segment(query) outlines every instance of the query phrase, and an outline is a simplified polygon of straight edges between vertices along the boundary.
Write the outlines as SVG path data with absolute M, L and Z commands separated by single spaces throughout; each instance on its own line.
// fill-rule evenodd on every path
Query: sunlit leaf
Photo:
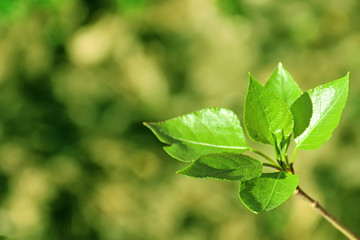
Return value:
M 316 149 L 331 137 L 332 133 L 339 123 L 341 115 L 347 99 L 349 88 L 349 74 L 344 77 L 317 87 L 307 91 L 308 97 L 311 101 L 312 105 L 312 114 L 308 126 L 303 130 L 304 127 L 296 127 L 297 130 L 295 140 L 297 147 L 303 149 Z M 296 117 L 295 122 L 298 126 L 304 123 L 309 114 L 309 101 L 304 99 L 300 99 L 294 103 L 292 109 L 296 109 L 297 114 L 293 115 Z
M 161 122 L 153 122 L 143 123 L 148 127 L 149 127 L 161 142 L 171 145 L 164 148 L 174 158 L 184 161 L 191 161 L 208 154 L 225 152 L 240 153 L 246 151 L 248 147 L 239 121 L 235 114 L 230 110 L 218 108 L 208 108 L 186 115 Z
M 291 106 L 296 99 L 303 93 L 288 71 L 283 67 L 281 63 L 280 62 L 277 68 L 271 76 L 267 83 L 266 82 L 265 88 L 266 88 L 271 91 L 279 97 L 289 106 Z

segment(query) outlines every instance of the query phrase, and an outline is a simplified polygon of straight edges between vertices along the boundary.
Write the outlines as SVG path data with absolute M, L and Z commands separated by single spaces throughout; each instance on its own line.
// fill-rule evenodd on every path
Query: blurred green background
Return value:
M 206 107 L 223 107 L 231 109 L 242 119 L 243 103 L 248 84 L 247 72 L 251 73 L 264 84 L 280 60 L 304 90 L 341 77 L 350 71 L 351 88 L 348 102 L 341 121 L 331 140 L 315 151 L 300 151 L 295 165 L 303 189 L 322 203 L 352 229 L 360 234 L 360 56 L 360 2 L 356 0 L 312 0 L 308 1 L 236 0 L 0 0 L 0 234 L 10 239 L 149 240 L 254 240 L 311 239 L 322 240 L 345 239 L 301 200 L 294 197 L 276 210 L 258 215 L 250 213 L 238 200 L 236 183 L 194 179 L 174 174 L 185 164 L 173 160 L 163 152 L 161 144 L 141 122 L 162 120 Z M 255 147 L 272 155 L 271 147 L 250 143 Z

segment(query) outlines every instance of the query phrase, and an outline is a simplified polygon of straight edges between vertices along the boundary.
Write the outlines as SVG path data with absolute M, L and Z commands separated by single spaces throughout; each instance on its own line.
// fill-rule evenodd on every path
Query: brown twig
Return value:
M 351 240 L 360 240 L 360 238 L 352 231 L 342 223 L 334 216 L 331 214 L 320 205 L 319 202 L 313 199 L 308 195 L 298 186 L 295 191 L 294 194 L 299 196 L 313 208 L 323 217 L 337 229 L 342 233 L 348 238 Z

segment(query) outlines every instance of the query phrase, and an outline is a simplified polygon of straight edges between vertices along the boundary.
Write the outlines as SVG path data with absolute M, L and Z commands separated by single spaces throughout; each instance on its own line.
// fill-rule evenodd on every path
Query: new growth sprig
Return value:
M 249 85 L 244 106 L 244 125 L 248 136 L 255 142 L 272 145 L 274 150 L 274 158 L 270 157 L 258 150 L 249 147 L 239 120 L 233 112 L 227 109 L 219 108 L 207 108 L 182 116 L 160 122 L 148 122 L 144 123 L 156 136 L 161 141 L 167 145 L 163 148 L 169 155 L 179 160 L 190 164 L 177 172 L 181 174 L 197 178 L 212 178 L 231 181 L 239 181 L 239 197 L 243 204 L 252 212 L 259 213 L 271 210 L 281 205 L 294 194 L 299 195 L 332 224 L 350 239 L 359 239 L 356 235 L 331 215 L 318 203 L 300 189 L 298 177 L 295 173 L 294 163 L 298 149 L 311 150 L 318 148 L 331 137 L 332 133 L 338 124 L 347 99 L 349 88 L 349 74 L 341 78 L 303 92 L 286 69 L 280 63 L 263 87 L 257 80 L 249 74 Z M 291 142 L 295 143 L 294 152 L 289 157 L 288 152 Z M 252 152 L 258 155 L 259 159 L 244 155 L 248 152 Z M 263 167 L 272 168 L 273 172 L 263 172 Z

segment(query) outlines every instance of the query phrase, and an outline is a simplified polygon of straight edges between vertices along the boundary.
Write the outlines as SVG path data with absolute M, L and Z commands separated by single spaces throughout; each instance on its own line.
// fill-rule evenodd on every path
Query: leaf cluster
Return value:
M 162 122 L 148 122 L 144 123 L 157 137 L 162 142 L 167 144 L 164 148 L 167 153 L 178 160 L 191 163 L 177 173 L 198 178 L 212 178 L 231 181 L 239 181 L 239 197 L 246 207 L 253 212 L 258 213 L 268 211 L 277 207 L 286 201 L 291 196 L 298 185 L 299 179 L 294 170 L 294 160 L 298 149 L 316 149 L 331 137 L 332 133 L 338 124 L 347 99 L 349 87 L 349 75 L 323 85 L 318 86 L 303 93 L 288 71 L 280 63 L 263 87 L 257 80 L 249 74 L 249 85 L 244 105 L 244 124 L 247 134 L 253 141 L 271 145 L 274 149 L 274 158 L 269 157 L 257 150 L 249 147 L 239 120 L 233 112 L 227 109 L 219 108 L 208 108 Z M 295 148 L 290 162 L 288 155 L 288 150 L 292 139 L 294 140 Z M 264 161 L 243 154 L 247 151 L 257 153 Z M 269 173 L 263 173 L 263 167 L 270 167 L 276 171 Z

